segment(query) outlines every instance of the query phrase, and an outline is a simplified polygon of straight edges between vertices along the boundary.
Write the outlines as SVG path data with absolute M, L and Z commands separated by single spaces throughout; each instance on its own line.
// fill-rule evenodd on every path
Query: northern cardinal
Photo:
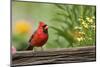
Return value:
M 48 38 L 48 24 L 47 26 L 44 22 L 40 22 L 38 28 L 32 35 L 29 40 L 29 48 L 28 46 L 27 50 L 32 50 L 34 46 L 35 47 L 41 47 L 47 42 Z

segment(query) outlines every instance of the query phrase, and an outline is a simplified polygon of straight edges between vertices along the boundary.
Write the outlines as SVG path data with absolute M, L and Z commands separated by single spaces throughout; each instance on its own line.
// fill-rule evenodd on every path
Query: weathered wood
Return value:
M 51 64 L 62 63 L 66 63 L 81 62 L 86 62 L 95 61 L 96 59 L 96 55 L 95 46 L 86 46 L 88 47 L 84 47 L 72 48 L 68 48 L 54 49 L 50 49 L 38 52 L 28 51 L 20 51 L 16 53 L 16 54 L 12 56 L 12 66 L 16 66 L 29 65 L 45 64 Z

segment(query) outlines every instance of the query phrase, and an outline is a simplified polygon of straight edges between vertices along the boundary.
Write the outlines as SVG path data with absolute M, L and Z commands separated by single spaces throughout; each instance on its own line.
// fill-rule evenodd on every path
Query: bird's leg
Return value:
M 36 50 L 34 46 L 33 49 L 33 53 L 37 51 Z
M 33 55 L 36 56 L 37 56 L 37 52 L 36 54 L 37 50 L 36 52 L 36 47 L 33 47 Z
M 43 51 L 43 47 L 41 47 L 41 51 Z
M 40 47 L 33 47 L 33 54 L 34 52 L 43 51 L 43 47 L 38 48 Z
M 32 52 L 34 53 L 34 48 L 33 46 Z

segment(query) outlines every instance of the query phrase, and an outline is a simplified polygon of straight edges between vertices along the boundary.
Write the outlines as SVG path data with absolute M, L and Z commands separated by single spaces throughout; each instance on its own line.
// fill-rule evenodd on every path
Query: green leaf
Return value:
M 65 9 L 64 5 L 62 5 L 56 4 L 54 5 L 60 9 L 65 11 Z

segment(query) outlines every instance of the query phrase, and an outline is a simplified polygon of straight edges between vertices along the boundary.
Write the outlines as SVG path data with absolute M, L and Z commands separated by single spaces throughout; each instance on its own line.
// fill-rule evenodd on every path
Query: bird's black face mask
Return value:
M 48 25 L 45 24 L 43 27 L 43 31 L 44 33 L 48 33 Z

